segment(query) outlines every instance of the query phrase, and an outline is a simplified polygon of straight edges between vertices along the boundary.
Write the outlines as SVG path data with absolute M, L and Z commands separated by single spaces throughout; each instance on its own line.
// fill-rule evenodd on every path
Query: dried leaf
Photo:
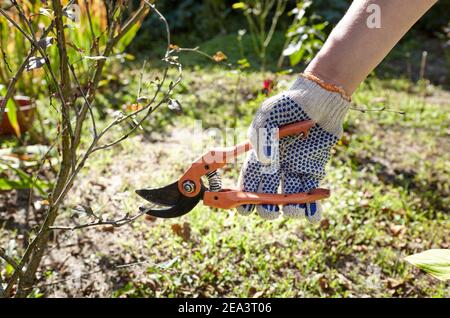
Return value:
M 171 230 L 172 228 L 173 233 L 179 236 L 182 236 L 182 226 L 180 224 L 176 223 L 171 225 Z
M 392 234 L 392 236 L 396 237 L 402 235 L 406 231 L 406 227 L 402 225 L 391 225 L 390 228 L 390 230 Z
M 114 233 L 114 226 L 110 225 L 108 225 L 103 227 L 102 226 L 102 230 L 103 232 Z
M 173 99 L 169 99 L 168 104 L 168 108 L 178 114 L 182 112 L 182 107 L 180 103 L 177 100 Z
M 184 225 L 177 224 L 179 223 L 172 224 L 171 228 L 174 234 L 175 234 L 181 237 L 186 241 L 187 241 L 190 239 L 191 235 L 191 229 L 189 223 L 186 222 L 182 224 Z
M 320 223 L 320 227 L 323 229 L 325 229 L 325 230 L 329 228 L 330 224 L 329 220 L 327 218 L 323 218 Z
M 256 292 L 252 297 L 253 298 L 260 298 L 264 295 L 264 291 L 258 291 L 260 292 Z
M 154 222 L 158 219 L 157 218 L 151 215 L 147 214 L 145 216 L 145 220 L 150 222 Z
M 54 38 L 52 37 L 46 37 L 42 39 L 41 38 L 38 42 L 38 45 L 44 50 L 54 44 Z
M 183 225 L 183 239 L 186 241 L 190 240 L 191 236 L 191 231 L 190 224 L 186 222 Z
M 143 107 L 142 105 L 136 103 L 132 104 L 126 105 L 126 111 L 131 112 L 137 111 L 142 109 Z
M 223 52 L 219 51 L 218 52 L 217 51 L 213 57 L 214 61 L 219 62 L 221 62 L 227 59 L 227 57 Z
M 319 286 L 320 286 L 322 290 L 326 291 L 329 287 L 328 279 L 324 276 L 321 276 L 318 280 Z
M 404 285 L 404 281 L 398 280 L 392 278 L 388 278 L 387 281 L 387 287 L 390 289 L 396 289 Z
M 169 49 L 173 50 L 177 52 L 181 49 L 180 48 L 178 45 L 174 44 L 170 44 L 169 47 Z
M 40 68 L 44 65 L 45 65 L 45 59 L 41 57 L 31 57 L 28 61 L 28 62 L 25 68 L 26 71 L 29 71 Z

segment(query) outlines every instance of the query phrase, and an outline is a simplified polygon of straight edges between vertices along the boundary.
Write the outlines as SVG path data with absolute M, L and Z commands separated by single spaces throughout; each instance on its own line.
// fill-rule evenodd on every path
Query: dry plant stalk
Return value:
M 14 268 L 14 272 L 5 283 L 7 287 L 0 286 L 0 297 L 26 297 L 32 290 L 35 283 L 37 272 L 49 241 L 49 234 L 53 229 L 74 230 L 104 224 L 115 226 L 121 226 L 137 219 L 141 214 L 132 216 L 126 215 L 122 219 L 105 221 L 98 217 L 95 222 L 73 227 L 54 226 L 59 214 L 61 204 L 71 189 L 80 171 L 93 153 L 110 148 L 124 140 L 138 128 L 159 107 L 168 103 L 174 88 L 181 80 L 182 69 L 174 53 L 178 52 L 172 48 L 169 27 L 165 18 L 151 2 L 143 0 L 133 12 L 127 12 L 128 0 L 116 1 L 107 8 L 108 20 L 102 25 L 106 39 L 104 47 L 99 46 L 96 31 L 92 21 L 97 11 L 93 6 L 99 1 L 93 0 L 79 0 L 81 16 L 89 25 L 90 35 L 92 42 L 88 58 L 94 61 L 87 83 L 82 83 L 74 65 L 76 61 L 70 59 L 68 52 L 71 44 L 67 39 L 66 21 L 80 18 L 71 15 L 74 8 L 74 0 L 64 6 L 61 0 L 51 0 L 51 7 L 43 8 L 42 12 L 51 15 L 51 22 L 43 32 L 38 33 L 32 26 L 33 15 L 20 3 L 14 0 L 8 10 L 0 8 L 0 19 L 6 19 L 31 45 L 31 49 L 14 76 L 10 79 L 6 95 L 0 108 L 1 119 L 7 102 L 14 94 L 17 82 L 26 68 L 30 68 L 30 60 L 42 61 L 42 65 L 33 65 L 37 67 L 43 67 L 49 77 L 59 102 L 58 110 L 60 114 L 59 122 L 60 130 L 54 141 L 61 149 L 58 172 L 54 185 L 49 196 L 44 219 L 35 236 L 31 238 L 23 254 L 17 262 L 0 249 L 0 257 Z M 155 90 L 142 107 L 130 113 L 120 113 L 104 128 L 99 131 L 93 111 L 94 101 L 107 59 L 111 56 L 123 37 L 132 29 L 139 26 L 142 21 L 149 13 L 157 15 L 164 26 L 167 40 L 167 47 L 163 60 L 165 64 L 162 74 L 155 84 Z M 107 142 L 103 141 L 112 128 L 122 125 L 125 132 L 119 138 Z M 54 43 L 45 42 L 48 34 L 56 35 L 53 39 L 58 51 L 56 62 L 48 53 L 47 47 Z M 86 149 L 80 149 L 81 132 L 90 125 L 91 139 Z M 170 67 L 176 67 L 177 73 L 174 80 L 169 81 L 168 71 Z M 20 21 L 11 17 L 11 9 L 19 17 Z M 76 107 L 77 99 L 81 99 L 81 107 Z

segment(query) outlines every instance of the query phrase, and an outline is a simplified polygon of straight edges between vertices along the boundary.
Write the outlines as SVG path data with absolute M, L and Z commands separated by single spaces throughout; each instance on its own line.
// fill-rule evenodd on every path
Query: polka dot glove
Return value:
M 318 187 L 320 182 L 325 177 L 325 165 L 329 161 L 331 148 L 335 145 L 342 135 L 342 124 L 349 107 L 349 102 L 343 98 L 339 93 L 328 91 L 315 82 L 300 76 L 290 89 L 266 100 L 256 114 L 248 133 L 253 149 L 249 154 L 243 166 L 239 179 L 241 190 L 249 192 L 276 193 L 281 183 L 281 193 L 293 193 L 306 192 Z M 292 204 L 283 206 L 283 214 L 287 217 L 297 218 L 305 215 L 310 222 L 318 222 L 321 217 L 321 208 L 319 202 L 307 204 Z M 277 127 L 309 119 L 315 120 L 316 124 L 310 131 L 306 139 L 299 136 L 288 136 L 277 142 Z M 262 217 L 268 219 L 275 219 L 281 215 L 278 205 L 256 205 L 256 212 Z M 237 208 L 239 214 L 248 215 L 253 211 L 254 205 L 243 205 Z

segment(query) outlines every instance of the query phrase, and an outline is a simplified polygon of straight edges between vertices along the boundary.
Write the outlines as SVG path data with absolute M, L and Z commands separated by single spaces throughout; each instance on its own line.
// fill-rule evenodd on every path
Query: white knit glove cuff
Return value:
M 315 82 L 303 77 L 299 77 L 288 91 L 283 94 L 286 95 L 293 99 L 308 115 L 315 122 L 326 131 L 338 137 L 341 137 L 343 131 L 342 126 L 345 116 L 350 106 L 350 102 L 344 99 L 340 93 L 329 91 L 325 89 Z

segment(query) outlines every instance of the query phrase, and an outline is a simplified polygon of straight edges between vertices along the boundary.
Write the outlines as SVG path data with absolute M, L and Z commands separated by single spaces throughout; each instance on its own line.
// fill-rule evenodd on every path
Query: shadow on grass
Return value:
M 355 155 L 357 156 L 351 156 L 351 161 L 359 169 L 370 166 L 371 168 L 372 166 L 377 177 L 383 184 L 406 189 L 411 196 L 420 199 L 419 207 L 435 212 L 440 211 L 449 215 L 450 211 L 444 199 L 449 196 L 444 189 L 443 193 L 440 192 L 443 187 L 442 180 L 430 179 L 432 180 L 419 180 L 417 172 L 413 169 L 402 169 L 390 167 L 389 162 L 383 158 L 374 156 L 370 157 L 364 157 Z M 427 216 L 432 218 L 434 214 Z

